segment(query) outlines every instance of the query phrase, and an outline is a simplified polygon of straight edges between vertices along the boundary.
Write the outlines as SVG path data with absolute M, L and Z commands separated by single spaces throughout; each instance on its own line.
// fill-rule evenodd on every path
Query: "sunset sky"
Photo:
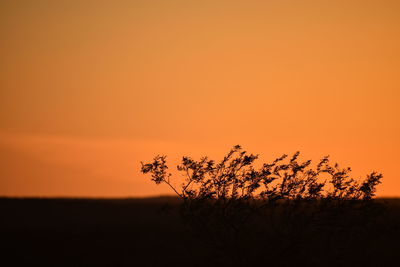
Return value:
M 183 154 L 197 157 L 208 155 L 219 160 L 233 145 L 240 144 L 250 152 L 260 154 L 260 161 L 271 160 L 284 153 L 302 152 L 302 159 L 318 160 L 329 153 L 333 161 L 352 167 L 355 177 L 363 177 L 372 170 L 384 173 L 383 183 L 378 188 L 378 196 L 400 196 L 400 0 L 345 0 L 315 1 L 299 0 L 231 1 L 137 0 L 133 1 L 43 0 L 1 0 L 0 8 L 0 196 L 137 197 L 170 194 L 167 187 L 155 185 L 140 173 L 140 161 L 149 161 L 156 154 L 167 154 L 173 169 Z

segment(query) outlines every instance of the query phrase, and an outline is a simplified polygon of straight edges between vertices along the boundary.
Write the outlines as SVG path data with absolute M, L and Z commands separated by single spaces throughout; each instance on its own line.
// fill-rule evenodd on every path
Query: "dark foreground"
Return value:
M 207 238 L 192 232 L 188 226 L 182 222 L 177 209 L 166 208 L 166 203 L 173 207 L 179 203 L 175 198 L 132 199 L 20 199 L 0 198 L 0 256 L 0 265 L 5 266 L 247 266 L 251 265 L 266 266 L 338 266 L 394 266 L 400 264 L 400 199 L 382 199 L 378 202 L 385 202 L 385 210 L 376 216 L 352 218 L 352 211 L 337 215 L 333 221 L 322 227 L 318 224 L 293 230 L 278 225 L 269 226 L 263 232 L 249 234 L 229 248 L 224 249 L 207 242 Z M 297 215 L 290 219 L 295 222 L 302 220 L 301 215 Z

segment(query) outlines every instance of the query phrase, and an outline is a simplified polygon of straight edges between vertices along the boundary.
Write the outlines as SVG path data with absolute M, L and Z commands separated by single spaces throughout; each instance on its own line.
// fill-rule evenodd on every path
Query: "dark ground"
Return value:
M 377 216 L 354 220 L 348 218 L 352 213 L 346 212 L 346 223 L 341 227 L 332 226 L 332 231 L 328 228 L 310 227 L 297 236 L 288 235 L 286 229 L 282 228 L 280 233 L 256 239 L 252 238 L 263 236 L 263 232 L 244 240 L 240 246 L 228 249 L 235 253 L 224 252 L 204 242 L 201 236 L 193 235 L 189 228 L 181 221 L 177 209 L 168 212 L 164 204 L 176 206 L 178 202 L 175 198 L 131 199 L 27 199 L 0 198 L 0 266 L 223 266 L 247 266 L 251 265 L 266 266 L 335 266 L 400 266 L 400 199 L 382 199 L 378 201 L 385 204 L 385 210 Z M 341 224 L 342 219 L 340 213 L 331 225 Z M 301 216 L 292 219 L 300 220 Z

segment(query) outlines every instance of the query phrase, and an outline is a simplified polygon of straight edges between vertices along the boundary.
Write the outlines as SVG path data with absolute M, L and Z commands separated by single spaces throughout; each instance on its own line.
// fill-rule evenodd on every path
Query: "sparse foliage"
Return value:
M 382 178 L 382 174 L 374 172 L 368 175 L 366 179 L 361 182 L 349 177 L 352 168 L 341 168 L 337 163 L 331 166 L 328 155 L 321 159 L 315 168 L 311 168 L 311 159 L 300 163 L 298 159 L 301 152 L 297 152 L 287 160 L 288 155 L 283 155 L 270 163 L 264 163 L 261 168 L 256 169 L 253 164 L 259 155 L 249 154 L 236 144 L 221 161 L 217 163 L 207 157 L 203 157 L 198 161 L 186 156 L 182 158 L 182 162 L 177 167 L 178 171 L 182 172 L 185 178 L 180 188 L 175 188 L 170 182 L 171 173 L 167 173 L 166 156 L 156 156 L 152 163 L 142 164 L 141 170 L 144 174 L 150 173 L 155 184 L 166 183 L 180 197 L 185 201 L 214 200 L 235 200 L 246 201 L 255 199 L 272 202 L 282 199 L 319 199 L 324 198 L 354 200 L 367 200 L 374 197 L 377 186 Z M 319 178 L 324 174 L 328 175 L 327 179 Z M 332 189 L 327 189 L 328 182 L 332 185 Z

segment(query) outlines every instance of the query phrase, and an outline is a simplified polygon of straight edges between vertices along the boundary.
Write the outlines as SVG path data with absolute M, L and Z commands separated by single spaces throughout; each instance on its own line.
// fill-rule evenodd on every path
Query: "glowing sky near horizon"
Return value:
M 384 175 L 383 184 L 378 187 L 378 196 L 400 196 L 400 178 L 398 173 L 400 141 L 400 1 L 391 0 L 303 1 L 288 0 L 256 1 L 95 1 L 5 0 L 0 2 L 0 154 L 2 165 L 0 169 L 0 196 L 149 196 L 169 193 L 168 188 L 154 185 L 139 172 L 141 160 L 147 161 L 157 154 L 167 154 L 173 166 L 184 155 L 222 157 L 234 144 L 240 144 L 247 150 L 261 155 L 261 160 L 270 160 L 284 153 L 303 152 L 303 158 L 317 160 L 328 153 L 333 160 L 353 168 L 356 178 L 372 171 L 381 171 Z

